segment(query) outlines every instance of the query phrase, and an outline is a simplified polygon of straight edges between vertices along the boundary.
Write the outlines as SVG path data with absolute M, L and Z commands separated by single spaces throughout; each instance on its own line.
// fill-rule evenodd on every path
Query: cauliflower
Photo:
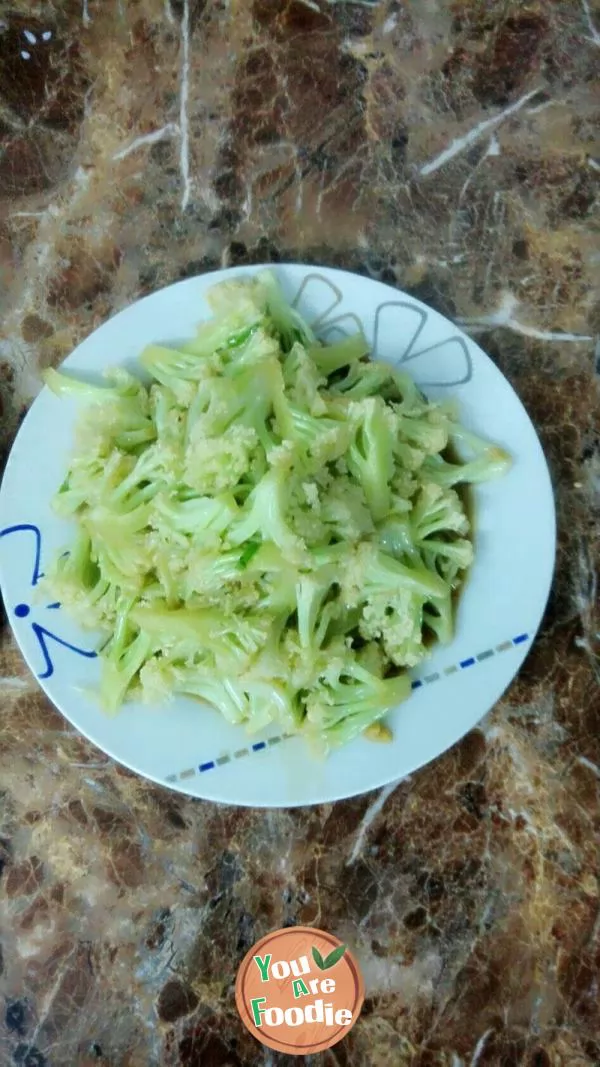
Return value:
M 359 628 L 361 636 L 367 641 L 380 641 L 388 660 L 400 667 L 414 667 L 423 659 L 425 650 L 423 644 L 423 598 L 405 589 L 392 596 L 381 594 L 374 597 L 364 604 Z
M 113 371 L 104 384 L 94 386 L 49 369 L 44 380 L 58 396 L 73 395 L 85 406 L 76 434 L 76 452 L 54 502 L 59 515 L 71 520 L 77 532 L 69 552 L 57 557 L 43 587 L 84 625 L 103 630 L 101 700 L 111 713 L 132 693 L 162 705 L 174 694 L 187 694 L 216 707 L 230 723 L 243 724 L 252 734 L 268 725 L 302 734 L 326 750 L 368 730 L 370 736 L 389 736 L 378 720 L 411 693 L 407 670 L 424 659 L 431 638 L 447 642 L 453 633 L 453 596 L 473 558 L 468 519 L 454 485 L 500 475 L 508 466 L 507 454 L 459 426 L 453 408 L 430 404 L 407 374 L 386 363 L 366 360 L 368 345 L 362 333 L 324 345 L 284 298 L 273 275 L 266 272 L 220 284 L 208 296 L 214 317 L 200 325 L 194 338 L 176 346 L 149 345 L 139 359 L 151 383 L 148 387 L 126 371 Z
M 258 440 L 256 432 L 253 428 L 234 424 L 218 437 L 205 437 L 200 426 L 193 428 L 185 456 L 184 478 L 187 485 L 204 495 L 216 495 L 234 487 L 247 475 L 251 468 Z
M 415 498 L 410 516 L 410 524 L 413 537 L 416 543 L 421 544 L 433 534 L 443 531 L 449 531 L 459 534 L 466 534 L 469 529 L 469 523 L 458 494 L 452 489 L 444 489 L 440 485 L 430 482 L 425 482 Z

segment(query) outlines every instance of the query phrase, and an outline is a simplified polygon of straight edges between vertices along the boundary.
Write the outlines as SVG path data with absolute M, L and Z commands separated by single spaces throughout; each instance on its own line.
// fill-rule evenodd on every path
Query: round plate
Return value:
M 319 762 L 301 739 L 288 737 L 272 728 L 263 735 L 249 737 L 243 728 L 230 725 L 215 711 L 183 697 L 162 708 L 128 703 L 116 717 L 105 717 L 91 694 L 100 674 L 90 635 L 80 630 L 57 604 L 46 604 L 35 588 L 48 560 L 69 542 L 73 528 L 52 513 L 51 500 L 64 476 L 72 446 L 77 402 L 57 398 L 45 387 L 22 424 L 8 461 L 0 493 L 0 577 L 6 609 L 25 659 L 50 699 L 76 728 L 110 756 L 150 779 L 193 796 L 239 805 L 296 806 L 345 798 L 397 780 L 435 758 L 473 727 L 498 699 L 522 664 L 541 620 L 551 582 L 555 550 L 555 517 L 552 491 L 544 455 L 530 419 L 510 385 L 483 351 L 446 319 L 414 299 L 380 283 L 337 270 L 289 265 L 273 268 L 287 296 L 325 340 L 362 327 L 377 357 L 402 364 L 431 399 L 455 397 L 463 424 L 510 451 L 514 464 L 507 476 L 475 488 L 475 561 L 459 606 L 455 640 L 438 649 L 413 672 L 413 695 L 388 717 L 394 739 L 386 745 L 359 739 Z M 63 364 L 69 371 L 95 375 L 107 366 L 120 365 L 135 370 L 136 358 L 147 343 L 171 341 L 194 334 L 197 323 L 210 314 L 203 295 L 216 282 L 262 268 L 233 268 L 183 281 L 139 301 L 115 316 L 84 341 Z

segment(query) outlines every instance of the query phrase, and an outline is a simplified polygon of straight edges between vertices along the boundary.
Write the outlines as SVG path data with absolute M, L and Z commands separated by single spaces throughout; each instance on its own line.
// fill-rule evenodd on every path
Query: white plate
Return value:
M 501 695 L 522 664 L 540 623 L 551 583 L 555 550 L 555 512 L 548 470 L 535 430 L 513 389 L 482 350 L 451 323 L 416 300 L 378 282 L 336 270 L 290 265 L 274 268 L 286 294 L 324 339 L 362 327 L 377 356 L 403 364 L 431 398 L 456 397 L 464 424 L 510 451 L 514 464 L 507 476 L 476 488 L 475 562 L 459 606 L 456 638 L 413 672 L 413 696 L 389 716 L 394 741 L 381 745 L 360 738 L 322 762 L 314 762 L 303 741 L 274 734 L 249 738 L 242 727 L 230 726 L 217 712 L 182 698 L 163 708 L 129 704 L 114 718 L 105 717 L 88 693 L 99 677 L 99 660 L 90 657 L 90 636 L 79 630 L 59 607 L 36 602 L 33 589 L 47 560 L 70 540 L 71 526 L 54 515 L 49 502 L 64 476 L 71 448 L 76 402 L 57 398 L 45 387 L 32 406 L 15 441 L 0 490 L 0 578 L 7 612 L 27 663 L 54 704 L 89 739 L 116 760 L 148 778 L 190 795 L 233 804 L 260 806 L 290 806 L 336 800 L 369 790 L 403 777 L 442 753 L 475 725 Z M 130 306 L 92 333 L 64 363 L 70 371 L 96 374 L 105 366 L 124 365 L 131 369 L 145 344 L 188 336 L 209 313 L 203 294 L 217 281 L 261 268 L 235 268 L 179 282 Z

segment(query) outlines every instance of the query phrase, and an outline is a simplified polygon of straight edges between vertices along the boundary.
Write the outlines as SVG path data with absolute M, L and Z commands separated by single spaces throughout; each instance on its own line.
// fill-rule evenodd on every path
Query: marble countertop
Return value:
M 247 1036 L 236 1013 L 232 987 L 238 963 L 255 939 L 287 923 L 316 924 L 351 942 L 364 972 L 367 994 L 361 1021 L 336 1049 L 304 1062 L 332 1067 L 591 1067 L 600 1063 L 599 785 L 600 781 L 600 614 L 597 583 L 600 542 L 600 397 L 596 340 L 600 325 L 600 4 L 594 0 L 96 0 L 0 2 L 0 386 L 3 450 L 40 385 L 39 369 L 58 362 L 109 314 L 157 287 L 222 265 L 284 259 L 338 265 L 396 284 L 468 326 L 522 396 L 545 446 L 556 490 L 560 531 L 556 579 L 542 631 L 518 679 L 486 719 L 448 754 L 396 787 L 339 804 L 291 811 L 237 810 L 187 799 L 132 776 L 79 737 L 48 704 L 15 648 L 4 618 L 0 635 L 0 870 L 0 980 L 7 1002 L 0 1019 L 0 1062 L 21 1067 L 251 1067 L 285 1062 Z

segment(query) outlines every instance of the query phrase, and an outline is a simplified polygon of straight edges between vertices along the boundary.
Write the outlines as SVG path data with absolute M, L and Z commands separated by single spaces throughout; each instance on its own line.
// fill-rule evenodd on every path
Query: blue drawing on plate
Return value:
M 48 647 L 48 642 L 53 641 L 75 653 L 89 659 L 96 658 L 96 651 L 83 649 L 58 636 L 36 621 L 31 621 L 31 628 L 38 642 L 44 663 L 44 670 L 36 676 L 41 680 L 49 678 L 54 674 L 54 667 Z M 0 538 L 16 533 L 28 532 L 34 535 L 34 555 L 31 582 L 31 588 L 35 587 L 43 576 L 41 569 L 41 554 L 42 540 L 40 531 L 38 527 L 29 523 L 24 523 L 10 526 L 0 530 Z M 24 620 L 30 616 L 32 608 L 27 602 L 19 602 L 12 610 L 17 619 Z M 61 606 L 57 601 L 47 605 L 45 610 L 56 610 Z

